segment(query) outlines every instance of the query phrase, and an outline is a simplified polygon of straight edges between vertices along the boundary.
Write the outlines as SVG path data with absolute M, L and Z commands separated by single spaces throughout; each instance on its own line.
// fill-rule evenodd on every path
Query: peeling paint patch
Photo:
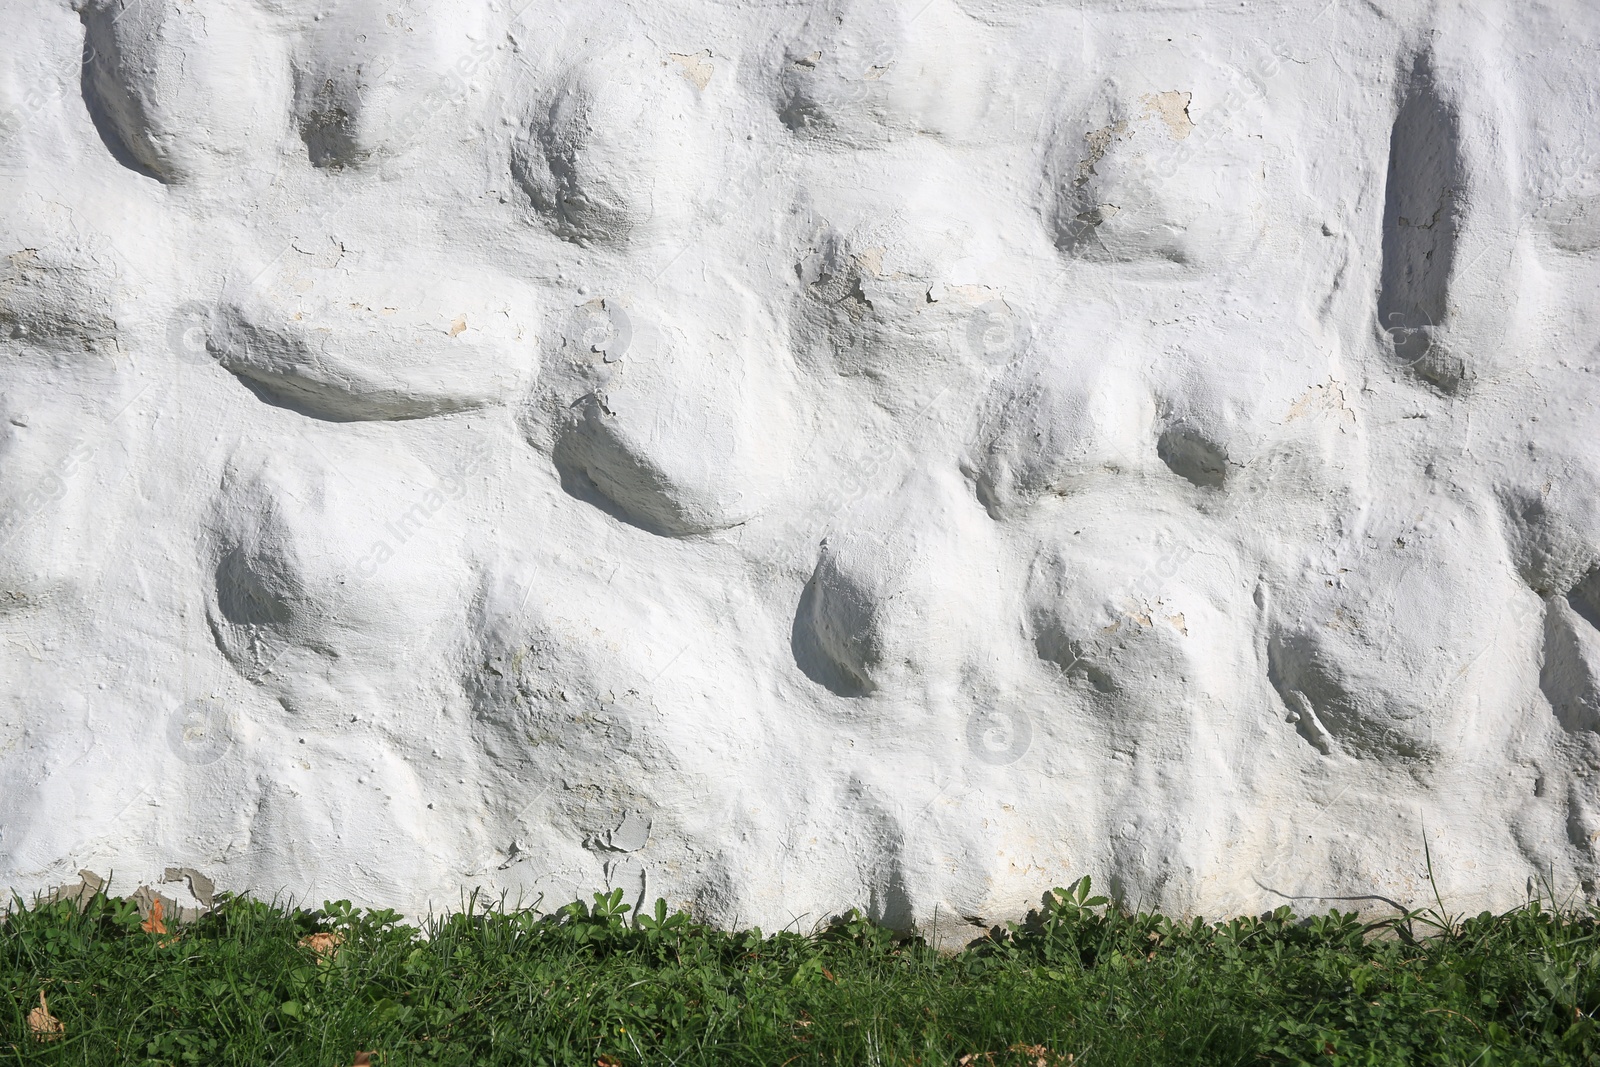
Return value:
M 1176 91 L 1169 91 L 1146 95 L 1142 99 L 1146 106 L 1143 114 L 1156 116 L 1164 122 L 1174 140 L 1182 140 L 1188 137 L 1194 126 L 1188 110 L 1192 100 L 1192 93 Z
M 648 842 L 653 820 L 648 816 L 638 811 L 628 811 L 615 829 L 593 835 L 585 843 L 586 847 L 599 851 L 628 853 L 642 850 Z
M 1337 413 L 1340 420 L 1355 423 L 1355 413 L 1348 403 L 1342 383 L 1334 379 L 1311 387 L 1292 404 L 1282 421 L 1285 425 L 1303 416 L 1324 412 Z
M 699 90 L 705 90 L 714 73 L 714 68 L 711 58 L 711 51 L 707 49 L 696 53 L 688 54 L 669 53 L 669 59 L 679 65 L 685 78 Z

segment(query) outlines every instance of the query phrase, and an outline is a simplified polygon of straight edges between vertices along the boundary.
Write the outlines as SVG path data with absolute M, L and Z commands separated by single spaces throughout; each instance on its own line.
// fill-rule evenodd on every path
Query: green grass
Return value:
M 0 1013 L 0 1060 L 62 1064 L 350 1065 L 357 1050 L 374 1050 L 374 1064 L 969 1064 L 1409 1064 L 1600 1063 L 1600 1035 L 1588 1014 L 1600 1007 L 1600 928 L 1593 913 L 1563 913 L 1533 903 L 1507 914 L 1457 920 L 1428 912 L 1369 925 L 1337 913 L 1297 922 L 1288 911 L 1212 924 L 1125 914 L 1090 894 L 1087 881 L 1056 892 L 1026 922 L 952 957 L 850 915 L 818 935 L 719 932 L 659 906 L 634 922 L 618 893 L 548 914 L 473 907 L 413 929 L 392 912 L 359 910 L 339 902 L 312 912 L 230 897 L 175 938 L 144 931 L 133 905 L 114 898 L 15 907 L 4 922 L 0 972 L 9 1000 Z M 66 1036 L 49 1043 L 33 1040 L 26 1020 L 42 989 Z M 336 931 L 344 943 L 324 958 L 299 943 L 314 931 Z

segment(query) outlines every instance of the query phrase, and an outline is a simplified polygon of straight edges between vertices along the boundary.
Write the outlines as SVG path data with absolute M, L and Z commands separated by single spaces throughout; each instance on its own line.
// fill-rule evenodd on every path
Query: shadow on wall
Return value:
M 1393 339 L 1395 355 L 1420 376 L 1446 393 L 1453 393 L 1462 385 L 1463 369 L 1436 340 L 1447 316 L 1448 291 L 1455 255 L 1463 173 L 1457 112 L 1438 90 L 1428 54 L 1415 56 L 1403 100 L 1392 129 L 1383 221 L 1381 281 L 1378 310 L 1380 328 Z
M 1595 570 L 1564 596 L 1558 592 L 1548 598 L 1546 607 L 1544 657 L 1540 672 L 1540 686 L 1563 729 L 1569 733 L 1600 730 L 1600 570 Z
M 118 133 L 118 124 L 126 128 L 142 125 L 142 118 L 128 112 L 132 105 L 108 86 L 116 76 L 111 68 L 115 62 L 114 42 L 110 34 L 111 13 L 104 8 L 86 7 L 79 13 L 86 30 L 81 69 L 81 94 L 91 121 L 104 147 L 118 164 L 142 176 L 166 183 L 170 179 L 158 172 L 151 163 L 137 155 Z M 119 109 L 119 98 L 124 100 Z
M 866 638 L 860 631 L 864 625 L 850 626 L 849 612 L 843 612 L 822 587 L 817 574 L 806 584 L 798 603 L 791 632 L 791 650 L 797 665 L 807 678 L 838 696 L 852 698 L 867 696 L 877 688 L 867 676 L 867 666 L 861 655 Z

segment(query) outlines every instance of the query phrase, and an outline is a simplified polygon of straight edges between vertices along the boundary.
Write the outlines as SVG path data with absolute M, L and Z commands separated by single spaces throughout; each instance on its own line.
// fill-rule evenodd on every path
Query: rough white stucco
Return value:
M 93 868 L 131 886 L 173 867 L 205 872 L 222 889 L 448 908 L 471 886 L 554 903 L 608 883 L 728 922 L 805 926 L 852 904 L 902 926 L 1015 916 L 1049 886 L 1087 872 L 1135 905 L 1217 914 L 1371 894 L 1422 902 L 1425 834 L 1447 904 L 1466 909 L 1515 903 L 1534 878 L 1594 900 L 1600 806 L 1600 10 L 1589 3 L 1212 3 L 1015 0 L 655 2 L 4 0 L 0 98 L 0 882 L 28 893 Z

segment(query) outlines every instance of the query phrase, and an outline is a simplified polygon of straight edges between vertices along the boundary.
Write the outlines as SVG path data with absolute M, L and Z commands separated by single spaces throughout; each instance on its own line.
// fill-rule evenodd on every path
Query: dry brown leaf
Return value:
M 341 933 L 323 931 L 304 936 L 298 943 L 300 947 L 310 949 L 320 957 L 327 957 L 332 955 L 342 943 L 344 939 Z
M 147 933 L 164 934 L 170 933 L 163 921 L 164 906 L 161 899 L 157 897 L 152 902 L 149 914 L 145 921 L 141 924 L 141 929 Z
M 31 1010 L 27 1017 L 29 1030 L 34 1039 L 43 1042 L 54 1041 L 64 1036 L 64 1024 L 49 1013 L 44 993 L 41 989 L 39 1006 Z
M 372 1067 L 374 1052 L 357 1051 L 354 1055 L 354 1060 L 353 1067 Z
M 1015 1043 L 1010 1046 L 1008 1051 L 1022 1054 L 1033 1059 L 1032 1067 L 1055 1067 L 1072 1064 L 1075 1059 L 1075 1055 L 1070 1053 L 1063 1055 L 1055 1052 L 1042 1045 L 1029 1045 L 1021 1043 Z
M 1028 1057 L 1030 1061 L 1027 1067 L 1070 1067 L 1075 1061 L 1075 1055 L 1070 1053 L 1064 1055 L 1055 1052 L 1042 1045 L 1031 1045 L 1018 1042 L 1009 1046 L 1006 1051 Z M 958 1059 L 956 1067 L 972 1067 L 980 1063 L 990 1065 L 995 1064 L 997 1053 L 993 1052 L 966 1054 Z

